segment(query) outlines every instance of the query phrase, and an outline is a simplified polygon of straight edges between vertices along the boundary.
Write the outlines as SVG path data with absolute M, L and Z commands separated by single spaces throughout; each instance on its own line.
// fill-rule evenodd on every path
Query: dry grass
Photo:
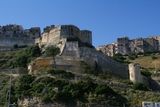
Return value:
M 155 58 L 156 56 L 156 59 L 151 58 L 154 57 L 152 56 L 141 56 L 137 58 L 136 59 L 131 61 L 131 62 L 138 63 L 144 68 L 146 68 L 160 70 L 160 55 L 154 55 Z

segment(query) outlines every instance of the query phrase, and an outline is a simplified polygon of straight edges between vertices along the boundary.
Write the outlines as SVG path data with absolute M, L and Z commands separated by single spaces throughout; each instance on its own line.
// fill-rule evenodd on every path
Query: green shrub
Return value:
M 35 77 L 30 75 L 25 75 L 21 77 L 20 77 L 15 87 L 15 93 L 18 98 L 20 97 L 27 96 L 31 96 L 30 90 L 31 88 L 31 83 L 34 81 Z
M 42 96 L 42 102 L 47 103 L 48 103 L 52 102 L 51 98 L 52 99 L 48 94 L 44 94 L 46 95 Z
M 53 57 L 60 53 L 60 49 L 58 47 L 52 46 L 48 46 L 50 47 L 47 47 L 45 51 L 45 55 L 48 56 Z
M 132 54 L 127 57 L 131 60 L 135 60 L 138 56 L 134 54 Z
M 126 61 L 126 57 L 120 54 L 115 54 L 112 58 L 118 62 L 123 63 L 128 63 L 130 62 Z
M 141 74 L 147 77 L 151 77 L 152 73 L 148 71 L 142 71 Z
M 133 89 L 138 90 L 148 91 L 149 90 L 147 86 L 141 83 L 136 83 L 133 85 Z
M 106 94 L 113 93 L 113 90 L 107 86 L 105 85 L 98 85 L 95 90 L 95 92 L 97 95 L 101 95 Z
M 8 66 L 13 67 L 27 67 L 28 63 L 32 60 L 30 59 L 34 59 L 35 57 L 39 57 L 41 55 L 41 51 L 39 47 L 36 45 L 37 46 L 28 47 L 24 49 L 17 51 L 15 55 L 12 59 L 9 59 L 9 61 L 7 63 Z
M 38 45 L 37 45 L 30 47 L 28 51 L 31 51 L 29 52 L 31 57 L 39 57 L 41 54 L 41 50 Z
M 62 78 L 68 79 L 72 79 L 76 76 L 70 72 L 67 72 L 63 70 L 49 69 L 51 70 L 49 70 L 46 72 L 54 76 L 56 76 Z
M 21 56 L 17 56 L 15 60 L 15 64 L 14 62 L 15 65 L 13 66 L 18 67 L 26 67 L 28 62 L 28 57 L 25 55 L 19 55 Z

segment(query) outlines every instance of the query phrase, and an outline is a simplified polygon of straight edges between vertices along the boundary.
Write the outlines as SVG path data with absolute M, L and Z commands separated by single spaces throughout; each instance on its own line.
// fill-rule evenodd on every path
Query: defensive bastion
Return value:
M 126 78 L 128 78 L 128 66 L 117 62 L 113 60 L 109 57 L 100 52 L 96 51 L 96 50 L 92 44 L 92 32 L 88 30 L 81 30 L 77 27 L 73 25 L 60 25 L 56 26 L 53 25 L 46 27 L 40 38 L 36 39 L 36 44 L 37 44 L 42 48 L 52 45 L 54 45 L 60 48 L 61 51 L 59 55 L 54 58 L 55 61 L 50 61 L 55 63 L 53 64 L 56 65 L 56 68 L 65 69 L 65 70 L 78 72 L 82 70 L 81 69 L 77 69 L 78 67 L 80 68 L 82 67 L 78 66 L 81 62 L 85 62 L 95 70 L 97 70 L 105 72 L 109 72 L 120 76 Z M 30 64 L 29 68 L 33 69 L 30 72 L 36 71 L 32 68 L 37 68 L 32 65 L 36 65 L 34 61 Z M 38 62 L 38 59 L 35 61 Z M 40 58 L 41 60 L 44 58 Z
M 9 50 L 13 49 L 14 46 L 30 46 L 35 44 L 35 39 L 39 37 L 41 33 L 40 28 L 41 27 L 33 27 L 29 29 L 24 29 L 21 25 L 9 24 L 11 25 L 0 26 L 0 51 Z

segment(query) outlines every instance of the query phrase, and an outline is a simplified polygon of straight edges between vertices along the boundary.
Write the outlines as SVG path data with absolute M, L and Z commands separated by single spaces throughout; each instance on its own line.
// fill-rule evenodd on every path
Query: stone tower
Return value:
M 129 76 L 130 80 L 134 83 L 143 83 L 142 78 L 142 76 L 140 72 L 140 65 L 137 63 L 132 63 L 130 64 L 129 65 Z

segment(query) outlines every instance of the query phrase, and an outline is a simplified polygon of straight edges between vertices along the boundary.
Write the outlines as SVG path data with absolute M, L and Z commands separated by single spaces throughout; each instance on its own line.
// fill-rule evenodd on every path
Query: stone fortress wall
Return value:
M 35 38 L 38 38 L 39 37 L 41 32 L 39 27 L 33 27 L 29 29 L 25 29 L 20 25 L 7 25 L 3 26 L 0 26 L 0 49 L 2 50 L 9 49 L 13 48 L 14 45 L 23 46 L 29 46 L 34 44 L 35 42 Z
M 42 34 L 39 27 L 35 27 L 28 29 L 24 29 L 22 26 L 18 25 L 8 25 L 4 26 L 0 26 L 0 46 L 2 50 L 5 50 L 10 49 L 14 47 L 14 45 L 22 46 L 26 45 L 30 46 L 31 45 L 38 44 L 42 49 L 46 47 L 51 45 L 55 45 L 59 47 L 61 51 L 60 55 L 56 58 L 55 59 L 56 66 L 58 66 L 61 68 L 68 68 L 73 70 L 72 68 L 77 71 L 81 69 L 77 69 L 78 67 L 81 68 L 79 64 L 83 61 L 89 65 L 97 70 L 97 68 L 105 72 L 112 72 L 123 77 L 128 78 L 128 72 L 127 65 L 124 65 L 117 62 L 108 57 L 101 53 L 96 51 L 94 47 L 92 45 L 92 32 L 88 30 L 81 30 L 77 27 L 73 25 L 62 25 L 54 26 L 56 25 L 47 26 Z M 41 58 L 36 60 L 38 61 L 42 59 Z M 32 69 L 32 64 L 30 66 Z
M 55 45 L 60 44 L 62 39 L 68 39 L 69 42 L 69 40 L 72 41 L 79 40 L 81 42 L 89 44 L 92 44 L 92 32 L 87 30 L 82 30 L 82 31 L 77 27 L 73 25 L 60 25 L 56 26 L 52 25 L 53 26 L 49 26 L 45 28 L 44 27 L 44 32 L 42 34 L 41 38 L 40 38 L 35 41 L 41 45 L 41 46 L 44 45 Z
M 51 45 L 55 45 L 59 47 L 61 51 L 61 53 L 53 59 L 54 58 L 39 58 L 29 64 L 30 73 L 32 74 L 32 68 L 34 69 L 41 68 L 38 66 L 53 66 L 53 65 L 60 68 L 64 68 L 64 70 L 71 70 L 75 72 L 83 70 L 81 68 L 81 62 L 83 61 L 93 68 L 94 70 L 112 73 L 121 76 L 121 77 L 129 79 L 129 75 L 130 76 L 130 80 L 134 82 L 143 82 L 143 76 L 140 75 L 140 69 L 139 65 L 135 64 L 130 64 L 129 67 L 129 72 L 128 70 L 128 66 L 124 64 L 119 63 L 115 61 L 101 52 L 98 52 L 92 45 L 92 32 L 88 30 L 81 30 L 77 27 L 73 25 L 62 25 L 54 26 L 56 25 L 47 26 L 42 34 L 39 27 L 35 27 L 28 29 L 23 29 L 23 27 L 19 25 L 8 25 L 4 26 L 0 26 L 0 50 L 5 50 L 10 49 L 14 47 L 14 45 L 22 46 L 27 45 L 31 45 L 38 44 L 41 48 L 46 47 Z M 158 44 L 157 43 L 159 39 L 160 41 L 159 37 L 154 38 L 130 40 L 125 38 L 120 38 L 118 44 L 111 44 L 114 46 L 109 47 L 112 51 L 109 52 L 114 52 L 116 53 L 118 49 L 117 50 L 118 46 L 121 52 L 126 54 L 133 49 L 134 52 L 138 50 L 138 52 L 145 51 L 146 47 L 143 46 L 147 42 L 149 46 L 150 46 L 149 51 L 151 51 L 155 49 L 160 49 Z M 33 67 L 36 65 L 37 68 Z M 137 47 L 136 49 L 135 51 L 135 47 Z M 45 64 L 41 63 L 45 62 Z M 129 50 L 128 48 L 129 45 Z
M 124 78 L 129 78 L 128 67 L 126 64 L 122 64 L 118 62 L 117 62 L 111 58 L 100 52 L 96 51 L 96 49 L 85 47 L 81 47 L 79 48 L 80 58 L 82 59 L 93 68 L 97 70 L 100 70 L 107 73 L 107 72 L 110 73 L 117 75 Z
M 69 70 L 77 68 L 78 64 L 82 61 L 89 65 L 95 70 L 100 70 L 104 72 L 108 72 L 113 73 L 122 77 L 127 78 L 128 78 L 129 74 L 128 73 L 128 66 L 123 64 L 118 63 L 102 53 L 98 52 L 92 45 L 92 32 L 88 30 L 81 30 L 77 27 L 73 25 L 62 25 L 56 26 L 52 25 L 45 28 L 44 31 L 39 39 L 36 40 L 40 47 L 43 47 L 51 45 L 55 45 L 59 47 L 61 51 L 61 52 L 60 56 L 56 57 L 55 58 L 55 62 L 57 67 L 62 68 L 68 69 Z M 76 66 L 75 64 L 76 62 Z

